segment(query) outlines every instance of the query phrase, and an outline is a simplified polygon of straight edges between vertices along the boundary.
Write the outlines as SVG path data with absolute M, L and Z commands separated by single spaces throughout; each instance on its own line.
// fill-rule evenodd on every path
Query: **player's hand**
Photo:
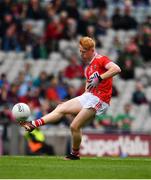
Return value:
M 97 71 L 96 73 L 94 73 L 92 77 L 88 80 L 88 84 L 87 89 L 90 90 L 93 88 L 97 87 L 98 85 L 102 80 L 102 79 L 98 73 Z

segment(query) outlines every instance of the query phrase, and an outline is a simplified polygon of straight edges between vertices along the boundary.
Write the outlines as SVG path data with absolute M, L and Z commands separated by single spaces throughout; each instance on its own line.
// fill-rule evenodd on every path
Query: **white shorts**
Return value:
M 102 101 L 96 96 L 89 92 L 87 92 L 83 94 L 82 95 L 77 97 L 80 102 L 80 103 L 82 106 L 82 107 L 87 109 L 88 108 L 94 108 L 96 111 L 96 115 L 98 115 L 102 114 L 106 112 L 109 106 L 108 104 Z

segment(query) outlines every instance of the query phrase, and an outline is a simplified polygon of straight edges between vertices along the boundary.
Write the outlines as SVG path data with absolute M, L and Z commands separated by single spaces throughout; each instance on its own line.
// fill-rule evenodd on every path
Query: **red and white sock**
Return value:
M 44 120 L 41 118 L 42 119 L 38 119 L 34 121 L 32 121 L 32 124 L 36 127 L 37 127 L 41 126 L 45 124 Z
M 76 149 L 72 148 L 72 152 L 71 153 L 76 156 L 79 156 L 79 149 Z

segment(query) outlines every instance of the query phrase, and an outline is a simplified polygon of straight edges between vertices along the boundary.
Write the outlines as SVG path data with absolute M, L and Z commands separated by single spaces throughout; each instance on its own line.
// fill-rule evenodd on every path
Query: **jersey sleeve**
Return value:
M 104 67 L 109 63 L 112 62 L 107 56 L 103 56 L 101 60 L 101 64 L 103 68 Z

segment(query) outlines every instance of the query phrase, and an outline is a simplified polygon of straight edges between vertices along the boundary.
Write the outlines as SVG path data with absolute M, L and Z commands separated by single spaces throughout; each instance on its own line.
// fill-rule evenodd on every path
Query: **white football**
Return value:
M 17 121 L 26 121 L 30 115 L 31 113 L 30 109 L 28 105 L 24 103 L 18 103 L 14 105 L 12 109 L 12 113 L 14 117 Z

